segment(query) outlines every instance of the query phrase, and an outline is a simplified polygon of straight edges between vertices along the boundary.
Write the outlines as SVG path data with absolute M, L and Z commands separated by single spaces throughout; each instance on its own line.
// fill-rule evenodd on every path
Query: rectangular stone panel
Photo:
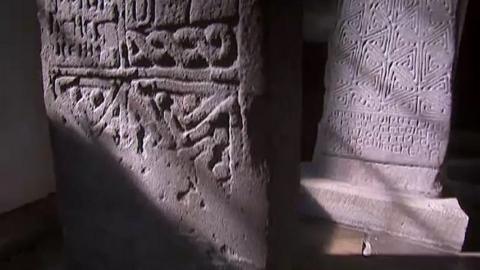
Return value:
M 310 176 L 306 170 L 301 182 L 302 194 L 300 202 L 302 214 L 312 217 L 329 219 L 337 223 L 355 227 L 366 232 L 382 232 L 430 247 L 453 253 L 461 251 L 468 223 L 468 216 L 464 213 L 456 198 L 444 198 L 440 199 L 405 196 L 405 194 L 388 191 L 373 190 L 330 179 L 326 179 L 314 174 Z
M 437 122 L 412 116 L 390 115 L 379 113 L 360 112 L 336 110 L 325 116 L 325 122 L 330 128 L 323 133 L 334 143 L 323 146 L 327 152 L 345 156 L 359 156 L 369 160 L 382 161 L 388 161 L 393 163 L 410 165 L 414 160 L 416 165 L 424 166 L 428 167 L 434 164 L 440 164 L 443 160 L 443 154 L 449 130 L 448 123 Z
M 182 25 L 187 23 L 188 17 L 189 0 L 127 0 L 126 4 L 127 20 L 127 28 L 133 29 L 151 26 L 157 27 Z
M 320 126 L 318 154 L 334 155 L 383 163 L 428 167 L 439 167 L 444 158 L 448 141 L 449 125 L 451 110 L 451 82 L 456 44 L 456 0 L 408 1 L 379 0 L 369 1 L 352 1 L 342 3 L 337 25 L 331 40 L 326 78 L 325 114 Z
M 237 16 L 238 0 L 192 0 L 190 12 L 190 20 L 192 23 L 195 22 L 218 20 L 227 19 Z
M 116 0 L 100 0 L 96 1 L 80 0 L 48 0 L 42 15 L 46 17 L 46 22 L 48 25 L 44 30 L 48 36 L 48 43 L 44 45 L 43 53 L 48 56 L 48 61 L 57 66 L 70 67 L 118 67 L 120 63 L 119 44 L 119 13 L 122 9 L 121 2 Z
M 128 30 L 126 34 L 128 55 L 128 61 L 129 65 L 139 67 L 149 67 L 172 68 L 180 72 L 182 68 L 193 70 L 207 69 L 212 68 L 235 68 L 235 62 L 238 58 L 237 38 L 235 34 L 234 28 L 236 24 L 232 23 L 211 23 L 205 26 L 194 27 L 190 26 L 171 29 L 154 30 L 146 32 L 141 31 Z
M 145 0 L 137 1 L 129 0 L 127 4 L 127 20 L 126 42 L 127 66 L 142 67 L 148 68 L 153 67 L 174 69 L 182 73 L 178 68 L 193 69 L 197 70 L 202 69 L 234 68 L 235 62 L 238 58 L 238 43 L 235 28 L 238 24 L 238 3 L 231 1 L 221 1 L 217 3 L 204 2 L 200 3 L 174 0 Z M 194 21 L 188 22 L 188 14 L 203 14 L 207 12 L 214 12 L 214 16 L 202 18 L 202 23 L 197 25 Z

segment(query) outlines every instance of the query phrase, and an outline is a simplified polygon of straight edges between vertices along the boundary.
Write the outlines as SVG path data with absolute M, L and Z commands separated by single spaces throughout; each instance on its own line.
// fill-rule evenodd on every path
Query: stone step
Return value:
M 329 179 L 322 178 L 305 171 L 306 166 L 302 172 L 300 212 L 308 216 L 324 218 L 342 224 L 348 225 L 368 232 L 372 231 L 383 232 L 393 236 L 399 237 L 420 243 L 429 247 L 453 253 L 461 250 L 468 223 L 468 217 L 463 211 L 455 198 L 440 199 L 406 195 L 393 191 L 369 188 Z

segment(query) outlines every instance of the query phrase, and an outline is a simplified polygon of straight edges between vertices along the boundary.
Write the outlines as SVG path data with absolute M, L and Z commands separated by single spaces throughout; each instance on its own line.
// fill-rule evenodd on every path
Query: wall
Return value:
M 303 0 L 303 22 L 304 40 L 308 42 L 315 43 L 322 43 L 328 41 L 329 36 L 335 25 L 336 20 L 336 16 L 337 0 Z
M 0 214 L 44 197 L 54 190 L 54 181 L 48 133 L 47 119 L 45 115 L 42 97 L 40 54 L 40 38 L 37 23 L 35 0 L 1 0 L 0 5 L 0 75 L 1 79 L 0 88 Z
M 303 33 L 304 37 L 303 56 L 303 95 L 302 118 L 302 161 L 311 161 L 317 136 L 318 123 L 320 120 L 323 109 L 324 83 L 324 71 L 328 53 L 328 49 L 327 42 L 330 34 L 334 28 L 336 20 L 336 16 L 337 0 L 303 0 Z

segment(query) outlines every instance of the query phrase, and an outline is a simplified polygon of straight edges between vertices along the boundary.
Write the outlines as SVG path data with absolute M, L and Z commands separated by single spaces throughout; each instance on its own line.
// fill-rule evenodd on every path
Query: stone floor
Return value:
M 301 224 L 301 235 L 296 256 L 296 265 L 295 270 L 338 269 L 377 269 L 381 270 L 412 269 L 466 269 L 478 269 L 480 262 L 480 256 L 473 254 L 466 254 L 455 256 L 449 256 L 443 253 L 383 235 L 371 235 L 345 227 L 333 225 L 323 221 L 313 220 L 303 220 Z M 40 239 L 31 247 L 0 261 L 0 270 L 62 270 L 62 242 L 60 234 L 50 233 Z M 415 256 L 407 255 L 397 255 L 402 253 L 419 254 Z M 394 256 L 388 255 L 389 251 L 398 254 Z
M 63 265 L 62 244 L 62 240 L 60 236 L 56 234 L 52 235 L 47 235 L 41 239 L 33 246 L 27 249 L 21 251 L 11 256 L 11 257 L 0 260 L 0 269 L 5 270 L 64 270 Z
M 449 254 L 387 235 L 379 233 L 367 233 L 343 226 L 335 225 L 321 220 L 302 220 L 301 225 L 301 238 L 296 256 L 296 269 L 300 270 L 333 269 L 331 270 L 354 269 L 402 270 L 407 269 L 466 269 L 479 269 L 480 263 L 480 254 L 471 253 L 457 254 Z
M 299 221 L 300 229 L 296 251 L 294 255 L 296 264 L 293 270 L 342 269 L 377 269 L 381 270 L 412 269 L 480 269 L 480 253 L 449 254 L 383 234 L 371 232 L 367 233 L 343 226 L 337 225 L 319 219 L 303 219 Z M 54 198 L 50 198 L 39 203 L 24 207 L 20 210 L 0 216 L 0 270 L 63 270 L 63 248 L 61 234 L 56 219 Z M 480 250 L 478 246 L 472 246 L 472 250 Z

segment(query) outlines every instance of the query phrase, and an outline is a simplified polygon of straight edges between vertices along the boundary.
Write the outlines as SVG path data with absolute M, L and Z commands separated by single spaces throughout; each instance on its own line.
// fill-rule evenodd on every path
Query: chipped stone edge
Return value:
M 337 223 L 348 225 L 366 231 L 378 231 L 387 233 L 394 236 L 402 237 L 427 246 L 454 253 L 461 251 L 469 218 L 464 212 L 455 198 L 431 198 L 412 196 L 384 190 L 373 190 L 334 180 L 311 176 L 304 176 L 306 172 L 302 171 L 301 187 L 300 210 L 302 214 L 331 220 Z

